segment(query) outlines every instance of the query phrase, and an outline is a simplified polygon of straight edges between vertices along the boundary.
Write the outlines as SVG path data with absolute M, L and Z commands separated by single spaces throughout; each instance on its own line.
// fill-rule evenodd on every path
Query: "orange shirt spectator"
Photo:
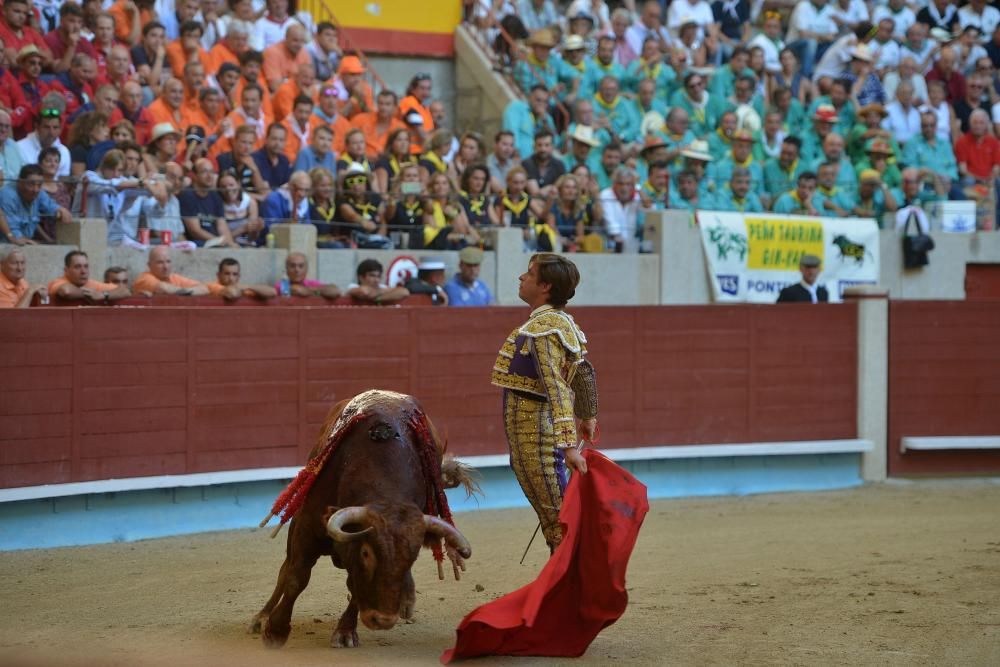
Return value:
M 135 281 L 132 287 L 133 294 L 139 294 L 143 292 L 148 292 L 154 294 L 163 293 L 160 288 L 161 283 L 167 283 L 175 287 L 187 289 L 191 289 L 204 286 L 201 282 L 180 275 L 172 272 L 164 281 L 160 279 L 148 271 L 142 273 Z
M 301 84 L 294 79 L 290 79 L 280 85 L 272 97 L 271 102 L 271 109 L 275 118 L 283 119 L 292 112 L 294 100 L 300 95 L 304 95 L 315 101 L 317 98 L 318 88 L 315 84 L 306 86 L 304 89 Z M 306 63 L 306 67 L 312 68 L 312 63 Z
M 207 68 L 210 61 L 208 52 L 199 44 L 204 31 L 201 23 L 194 21 L 185 21 L 180 28 L 180 37 L 169 44 L 165 48 L 167 60 L 175 77 L 183 78 L 184 67 L 188 60 L 193 58 L 198 60 Z
M 380 128 L 379 114 L 374 111 L 357 115 L 351 121 L 352 127 L 359 129 L 364 133 L 366 144 L 366 155 L 370 160 L 374 160 L 386 150 L 385 144 L 389 134 L 398 129 L 406 129 L 406 125 L 394 116 L 390 116 L 388 121 Z
M 129 45 L 136 43 L 131 41 L 133 22 L 133 10 L 126 9 L 126 4 L 132 0 L 118 0 L 106 11 L 115 19 L 115 38 Z M 144 26 L 156 18 L 151 9 L 139 9 L 139 20 L 140 26 Z
M 263 52 L 263 72 L 271 91 L 276 90 L 280 84 L 295 75 L 298 65 L 311 62 L 311 57 L 308 52 L 303 46 L 305 42 L 304 31 L 300 26 L 294 25 L 289 27 L 285 40 L 269 47 Z M 292 39 L 292 34 L 300 36 L 301 41 Z
M 289 114 L 280 122 L 286 129 L 286 139 L 284 152 L 290 163 L 294 164 L 301 149 L 307 146 L 311 143 L 312 132 L 319 126 L 324 124 L 321 119 L 311 114 L 306 122 L 308 128 L 303 132 L 300 125 L 293 115 Z
M 429 107 L 425 107 L 422 102 L 412 95 L 408 95 L 401 100 L 399 107 L 399 114 L 401 119 L 405 121 L 407 114 L 414 112 L 420 115 L 422 122 L 421 128 L 425 134 L 429 136 L 435 129 L 433 118 L 430 112 Z M 417 133 L 411 130 L 411 154 L 423 154 L 422 143 Z
M 225 41 L 219 41 L 208 53 L 208 60 L 204 62 L 206 67 L 206 71 L 214 75 L 218 73 L 219 68 L 224 64 L 229 63 L 239 66 L 239 61 L 238 54 L 234 53 Z
M 18 303 L 29 290 L 29 285 L 23 277 L 16 281 L 12 281 L 4 274 L 0 272 L 0 308 L 11 308 L 16 307 Z
M 161 96 L 152 102 L 146 109 L 153 126 L 162 123 L 170 123 L 179 133 L 183 133 L 183 114 L 181 110 L 184 99 L 183 85 L 179 79 L 169 79 L 163 85 Z
M 110 283 L 104 283 L 90 279 L 81 287 L 100 292 L 112 292 L 118 289 L 118 285 Z M 64 276 L 52 280 L 48 285 L 47 290 L 49 295 L 54 296 L 58 292 L 59 288 L 71 282 Z
M 344 153 L 346 135 L 352 128 L 348 119 L 337 112 L 337 103 L 336 90 L 328 86 L 321 89 L 319 104 L 314 108 L 313 113 L 321 122 L 331 128 L 334 134 L 332 149 L 338 153 Z
M 262 104 L 262 108 L 268 116 L 273 116 L 273 108 L 272 97 L 268 90 L 267 86 L 262 73 L 257 77 L 257 83 L 261 88 L 263 93 Z M 243 90 L 248 83 L 245 78 L 241 76 L 239 80 L 230 93 L 230 100 L 233 107 L 234 108 L 239 106 Z

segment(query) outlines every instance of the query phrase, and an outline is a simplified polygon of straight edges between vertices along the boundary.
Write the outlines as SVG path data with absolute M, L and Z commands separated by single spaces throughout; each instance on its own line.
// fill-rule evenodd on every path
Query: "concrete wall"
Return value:
M 455 33 L 456 56 L 455 61 L 456 95 L 456 128 L 476 130 L 484 136 L 488 146 L 492 146 L 492 137 L 501 127 L 503 111 L 510 102 L 518 98 L 518 94 L 503 77 L 494 71 L 492 63 L 478 44 L 474 35 L 466 26 L 459 26 Z

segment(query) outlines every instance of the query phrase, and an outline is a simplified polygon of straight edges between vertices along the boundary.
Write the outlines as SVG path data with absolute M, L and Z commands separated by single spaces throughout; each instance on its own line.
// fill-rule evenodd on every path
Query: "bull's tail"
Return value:
M 444 488 L 456 488 L 461 486 L 465 489 L 467 499 L 475 494 L 480 496 L 484 495 L 480 485 L 481 474 L 473 467 L 460 461 L 449 453 L 442 458 L 441 469 L 442 481 Z

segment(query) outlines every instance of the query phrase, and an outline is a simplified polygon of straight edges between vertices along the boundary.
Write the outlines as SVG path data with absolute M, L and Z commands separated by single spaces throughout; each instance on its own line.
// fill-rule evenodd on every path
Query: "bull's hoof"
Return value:
M 290 634 L 290 626 L 283 629 L 277 629 L 272 627 L 268 621 L 265 621 L 263 625 L 262 637 L 262 641 L 267 648 L 276 649 L 283 647 L 287 641 Z
M 263 625 L 267 618 L 267 614 L 263 612 L 260 612 L 254 616 L 247 628 L 248 634 L 260 634 Z
M 356 629 L 344 630 L 336 629 L 332 633 L 330 645 L 334 648 L 355 648 L 360 646 L 359 638 Z
M 415 599 L 405 599 L 400 606 L 399 615 L 400 619 L 407 623 L 411 623 L 415 610 Z

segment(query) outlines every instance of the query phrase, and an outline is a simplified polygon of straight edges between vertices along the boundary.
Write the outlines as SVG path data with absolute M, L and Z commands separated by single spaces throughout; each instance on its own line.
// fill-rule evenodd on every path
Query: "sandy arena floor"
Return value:
M 490 658 L 475 665 L 571 664 L 688 665 L 1000 665 L 1000 484 L 972 481 L 880 485 L 838 492 L 654 501 L 629 568 L 630 606 L 621 620 L 602 634 L 579 661 Z M 458 524 L 473 544 L 474 554 L 464 580 L 439 582 L 428 551 L 423 553 L 413 569 L 418 589 L 416 623 L 380 633 L 360 628 L 361 649 L 329 649 L 329 636 L 346 603 L 343 573 L 322 560 L 294 612 L 292 636 L 284 649 L 270 652 L 244 630 L 247 622 L 269 596 L 282 558 L 284 539 L 269 540 L 265 531 L 239 531 L 92 547 L 5 553 L 0 560 L 0 664 L 11 665 L 372 665 L 433 664 L 453 639 L 454 627 L 468 610 L 530 581 L 547 556 L 539 539 L 523 567 L 517 564 L 535 522 L 527 509 L 459 515 Z

